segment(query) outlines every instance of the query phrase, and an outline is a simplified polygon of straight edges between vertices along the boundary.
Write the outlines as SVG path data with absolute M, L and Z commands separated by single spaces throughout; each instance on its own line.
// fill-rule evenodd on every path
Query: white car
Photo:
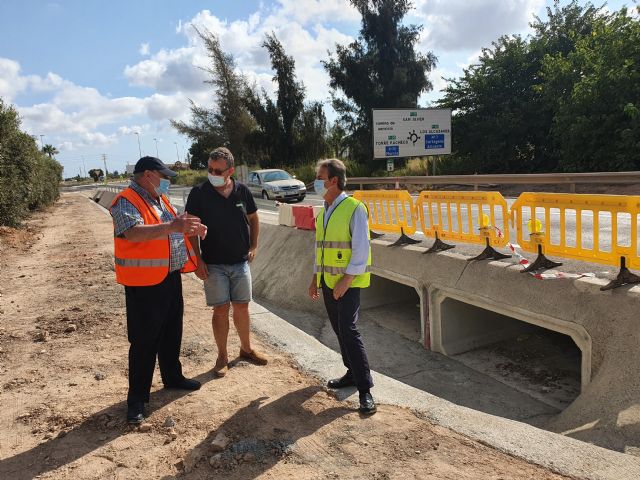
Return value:
M 277 169 L 264 169 L 250 172 L 247 185 L 254 196 L 259 196 L 264 199 L 286 201 L 301 201 L 305 198 L 306 192 L 306 188 L 304 183 L 283 170 Z

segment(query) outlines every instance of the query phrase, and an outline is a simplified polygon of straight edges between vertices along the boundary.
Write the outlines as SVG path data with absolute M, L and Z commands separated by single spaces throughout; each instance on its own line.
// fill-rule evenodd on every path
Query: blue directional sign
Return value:
M 426 134 L 425 137 L 425 149 L 443 149 L 445 146 L 445 134 Z
M 397 145 L 393 145 L 395 146 L 386 146 L 385 149 L 385 155 L 388 156 L 399 156 L 399 146 Z

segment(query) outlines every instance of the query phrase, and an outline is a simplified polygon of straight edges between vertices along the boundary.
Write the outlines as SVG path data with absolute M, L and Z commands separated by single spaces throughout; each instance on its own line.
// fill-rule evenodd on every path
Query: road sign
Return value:
M 451 109 L 373 109 L 373 140 L 374 158 L 387 158 L 451 154 Z
M 392 172 L 390 171 L 394 171 L 394 160 L 393 158 L 389 158 L 388 160 L 387 158 L 387 171 Z

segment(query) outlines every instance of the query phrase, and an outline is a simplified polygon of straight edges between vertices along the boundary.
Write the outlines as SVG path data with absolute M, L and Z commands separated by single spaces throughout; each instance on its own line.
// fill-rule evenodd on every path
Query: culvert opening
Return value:
M 494 379 L 558 409 L 563 410 L 581 393 L 582 353 L 571 336 L 500 313 L 452 298 L 446 298 L 440 305 L 441 348 L 443 352 L 464 364 Z
M 361 310 L 368 320 L 397 333 L 403 337 L 417 342 L 421 341 L 421 300 L 415 288 L 377 275 L 371 275 L 371 284 L 369 288 L 361 290 Z

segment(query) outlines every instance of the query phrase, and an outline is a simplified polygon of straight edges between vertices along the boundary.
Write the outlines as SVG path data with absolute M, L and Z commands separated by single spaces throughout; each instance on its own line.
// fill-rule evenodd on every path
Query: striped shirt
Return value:
M 133 204 L 121 196 L 110 210 L 113 220 L 115 236 L 122 238 L 125 231 L 137 225 L 143 225 L 144 221 L 140 213 Z M 184 266 L 187 261 L 187 252 L 183 234 L 181 233 L 172 233 L 169 235 L 170 245 L 170 264 L 169 268 L 170 272 L 179 270 Z M 173 220 L 174 217 L 159 198 L 155 199 L 145 190 L 132 180 L 130 186 L 134 191 L 140 195 L 142 199 L 154 209 L 156 213 L 163 223 L 167 223 Z

